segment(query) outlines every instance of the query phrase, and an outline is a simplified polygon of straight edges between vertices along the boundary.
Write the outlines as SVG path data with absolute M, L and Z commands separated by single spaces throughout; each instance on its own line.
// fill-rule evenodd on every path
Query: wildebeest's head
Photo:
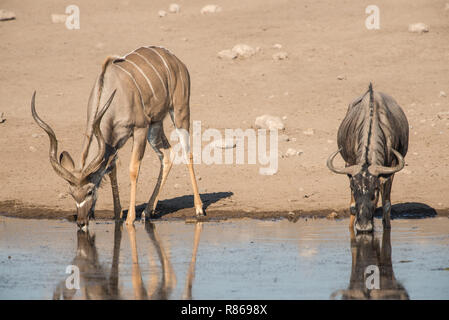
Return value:
M 334 157 L 342 150 L 340 149 L 329 156 L 327 163 L 328 168 L 335 173 L 348 175 L 350 179 L 350 183 L 351 191 L 354 197 L 355 203 L 355 226 L 357 231 L 364 232 L 369 232 L 373 231 L 373 220 L 374 212 L 376 208 L 378 200 L 381 182 L 381 178 L 399 171 L 404 167 L 405 163 L 403 156 L 398 151 L 391 149 L 397 160 L 397 165 L 392 167 L 388 167 L 377 165 L 354 165 L 339 169 L 334 167 L 333 163 Z
M 67 151 L 63 151 L 57 160 L 57 140 L 54 132 L 37 114 L 35 108 L 35 97 L 36 93 L 35 91 L 32 98 L 31 107 L 32 115 L 37 124 L 48 134 L 50 141 L 50 149 L 49 153 L 51 165 L 57 174 L 69 183 L 69 191 L 76 203 L 77 211 L 77 223 L 80 228 L 86 230 L 89 222 L 89 218 L 93 217 L 96 200 L 96 191 L 100 184 L 105 169 L 104 162 L 106 149 L 106 145 L 102 134 L 100 130 L 100 123 L 102 118 L 112 101 L 115 94 L 115 90 L 102 109 L 97 114 L 93 123 L 93 131 L 98 143 L 98 152 L 94 159 L 86 166 L 79 170 L 75 168 L 74 161 Z

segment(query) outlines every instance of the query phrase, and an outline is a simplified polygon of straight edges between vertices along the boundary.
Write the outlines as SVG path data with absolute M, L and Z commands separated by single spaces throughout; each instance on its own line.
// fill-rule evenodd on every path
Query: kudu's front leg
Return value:
M 392 175 L 382 184 L 381 189 L 382 200 L 383 216 L 383 221 L 382 219 L 384 229 L 389 229 L 391 228 L 391 224 L 390 220 L 391 216 L 391 201 L 390 199 L 391 191 L 394 175 Z
M 120 202 L 119 194 L 119 190 L 117 180 L 117 169 L 115 163 L 109 175 L 111 183 L 112 193 L 113 197 L 114 213 L 114 217 L 116 221 L 122 219 L 123 213 Z
M 136 202 L 136 190 L 141 161 L 143 157 L 145 150 L 146 143 L 146 139 L 148 128 L 142 129 L 134 129 L 133 138 L 134 138 L 131 159 L 129 168 L 131 184 L 129 208 L 126 221 L 127 225 L 134 223 L 136 216 L 135 208 Z

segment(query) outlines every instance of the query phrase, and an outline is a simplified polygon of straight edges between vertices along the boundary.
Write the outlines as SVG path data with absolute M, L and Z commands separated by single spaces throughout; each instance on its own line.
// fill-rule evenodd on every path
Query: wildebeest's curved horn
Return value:
M 104 138 L 101 132 L 100 127 L 101 120 L 103 116 L 111 104 L 117 90 L 114 90 L 110 97 L 103 107 L 97 114 L 93 123 L 93 131 L 98 143 L 98 154 L 91 162 L 83 171 L 82 176 L 82 180 L 92 173 L 96 171 L 102 163 L 106 149 Z
M 374 165 L 370 166 L 368 169 L 371 174 L 377 176 L 383 174 L 393 174 L 403 169 L 405 165 L 405 161 L 403 157 L 399 152 L 394 149 L 391 149 L 398 161 L 397 165 L 393 167 L 389 167 Z
M 333 161 L 335 157 L 341 150 L 341 148 L 335 152 L 330 155 L 327 161 L 327 165 L 330 170 L 335 173 L 340 174 L 345 174 L 354 175 L 360 171 L 361 170 L 361 166 L 357 165 L 354 165 L 339 169 L 335 168 L 333 164 Z
M 31 109 L 32 115 L 37 124 L 46 132 L 49 138 L 50 142 L 49 154 L 50 162 L 52 166 L 56 173 L 67 181 L 72 184 L 77 184 L 79 181 L 72 173 L 63 167 L 57 159 L 57 149 L 58 145 L 56 137 L 54 132 L 49 125 L 46 124 L 37 114 L 35 108 L 35 101 L 36 91 L 34 91 L 32 98 L 31 105 Z

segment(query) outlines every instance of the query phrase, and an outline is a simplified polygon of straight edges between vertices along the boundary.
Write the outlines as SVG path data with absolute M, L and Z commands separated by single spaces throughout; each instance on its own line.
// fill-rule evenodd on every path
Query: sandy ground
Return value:
M 37 108 L 40 114 L 55 130 L 62 150 L 69 150 L 78 160 L 85 124 L 87 99 L 103 60 L 110 54 L 123 55 L 142 45 L 160 45 L 168 48 L 189 66 L 192 81 L 191 120 L 202 120 L 203 129 L 252 128 L 256 117 L 265 114 L 285 116 L 285 134 L 297 141 L 279 141 L 279 152 L 284 153 L 288 148 L 303 149 L 303 155 L 279 160 L 279 171 L 273 176 L 259 175 L 259 165 L 197 165 L 200 190 L 210 213 L 236 211 L 249 213 L 270 212 L 343 210 L 348 206 L 349 190 L 347 178 L 330 172 L 325 165 L 326 157 L 336 149 L 336 132 L 350 101 L 364 92 L 371 80 L 375 89 L 392 95 L 404 109 L 411 126 L 407 167 L 395 177 L 392 195 L 392 203 L 421 202 L 440 210 L 449 208 L 448 159 L 449 121 L 437 119 L 437 112 L 449 111 L 449 97 L 440 97 L 440 91 L 449 92 L 449 10 L 444 10 L 445 0 L 419 0 L 375 1 L 380 10 L 380 30 L 365 29 L 365 8 L 369 3 L 362 1 L 344 1 L 288 0 L 215 1 L 224 11 L 213 15 L 201 15 L 200 10 L 206 2 L 197 0 L 179 1 L 182 11 L 159 19 L 157 10 L 168 10 L 168 1 L 76 1 L 81 13 L 81 30 L 67 30 L 63 24 L 52 24 L 51 13 L 64 13 L 66 4 L 59 1 L 21 1 L 3 0 L 0 7 L 16 12 L 17 20 L 0 22 L 0 110 L 6 119 L 0 126 L 0 191 L 1 211 L 10 211 L 14 208 L 51 208 L 54 212 L 71 211 L 75 208 L 71 197 L 59 195 L 67 190 L 67 183 L 54 173 L 48 161 L 48 139 L 33 121 L 30 112 L 30 101 L 33 90 L 37 90 Z M 187 169 L 183 166 L 174 166 L 161 197 L 165 205 L 188 208 L 193 205 Z M 159 170 L 159 161 L 151 149 L 147 148 L 138 184 L 137 204 L 145 203 L 149 198 Z M 263 50 L 247 60 L 219 60 L 216 53 L 242 42 Z M 128 166 L 131 148 L 129 142 L 120 152 L 119 182 L 123 207 L 128 206 L 129 192 Z M 107 182 L 100 191 L 97 210 L 112 210 L 111 188 Z M 408 24 L 422 21 L 430 26 L 430 32 L 425 34 L 408 33 Z M 271 46 L 279 42 L 290 57 L 286 61 L 273 61 L 272 55 L 278 51 Z M 311 137 L 302 133 L 310 127 L 315 131 Z

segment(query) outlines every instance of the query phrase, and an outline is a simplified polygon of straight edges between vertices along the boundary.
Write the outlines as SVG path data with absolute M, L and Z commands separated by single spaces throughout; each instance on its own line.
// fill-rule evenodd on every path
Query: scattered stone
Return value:
M 180 11 L 180 5 L 179 5 L 175 3 L 171 4 L 170 4 L 169 8 L 169 12 L 172 13 L 179 13 Z
M 61 193 L 58 195 L 58 199 L 63 199 L 67 198 L 67 193 Z
M 205 6 L 200 10 L 201 14 L 216 13 L 223 11 L 221 10 L 223 9 L 219 6 L 214 4 L 210 4 Z
M 164 10 L 159 10 L 158 13 L 159 17 L 165 17 L 167 14 L 168 13 Z
M 287 116 L 283 116 L 282 118 L 283 120 L 287 120 Z
M 33 138 L 38 138 L 43 136 L 43 134 L 39 134 L 35 133 L 31 135 Z
M 333 219 L 331 220 L 336 219 L 338 218 L 338 214 L 336 212 L 332 212 L 325 218 L 329 219 Z
M 230 60 L 234 59 L 238 57 L 238 54 L 231 50 L 228 49 L 220 51 L 218 54 L 217 54 L 220 59 L 230 59 Z
M 269 175 L 269 176 L 273 175 L 277 173 L 277 169 L 267 168 L 260 168 L 259 170 L 259 174 L 262 175 Z
M 438 112 L 437 115 L 438 119 L 443 120 L 449 120 L 449 111 L 445 111 L 447 112 Z
M 286 142 L 290 141 L 290 138 L 286 135 L 284 134 L 280 136 L 281 141 L 285 141 Z
M 65 23 L 68 16 L 65 14 L 52 14 L 51 17 L 52 23 Z
M 314 135 L 315 131 L 314 133 L 314 129 L 310 128 L 306 129 L 308 130 L 303 131 L 303 134 L 309 136 L 310 136 Z
M 429 32 L 429 26 L 423 23 L 413 23 L 415 24 L 410 24 L 408 28 L 408 31 L 414 33 L 424 33 Z
M 304 152 L 301 150 L 296 150 L 292 148 L 289 148 L 286 152 L 286 154 L 284 154 L 288 157 L 293 156 L 298 156 L 302 154 Z
M 281 60 L 285 60 L 288 59 L 288 55 L 287 52 L 281 51 L 282 52 L 278 52 L 272 55 L 273 60 L 277 61 Z
M 255 125 L 257 128 L 273 130 L 282 130 L 286 129 L 282 121 L 279 117 L 268 115 L 264 115 L 257 117 L 255 121 Z
M 329 140 L 328 138 L 327 143 L 331 144 L 335 142 L 334 141 L 330 139 Z
M 346 80 L 346 76 L 344 75 L 340 75 L 336 77 L 338 78 L 336 79 L 341 80 Z
M 234 139 L 222 139 L 220 140 L 216 140 L 211 143 L 211 145 L 213 148 L 230 149 L 235 148 L 236 146 Z
M 439 96 L 442 97 L 447 97 L 447 95 L 444 91 L 440 91 Z
M 0 9 L 0 21 L 16 20 L 16 16 L 14 12 L 5 10 L 4 9 Z
M 274 44 L 273 47 L 275 49 L 281 49 L 282 47 L 282 45 L 280 44 Z
M 0 124 L 5 122 L 6 120 L 6 118 L 4 118 L 4 113 L 2 113 L 4 112 L 0 113 Z
M 32 152 L 36 152 L 37 150 L 35 147 L 31 146 L 30 145 L 29 150 Z
M 248 58 L 256 54 L 257 50 L 252 47 L 248 45 L 244 44 L 236 44 L 232 49 L 233 52 L 239 56 L 237 57 Z

